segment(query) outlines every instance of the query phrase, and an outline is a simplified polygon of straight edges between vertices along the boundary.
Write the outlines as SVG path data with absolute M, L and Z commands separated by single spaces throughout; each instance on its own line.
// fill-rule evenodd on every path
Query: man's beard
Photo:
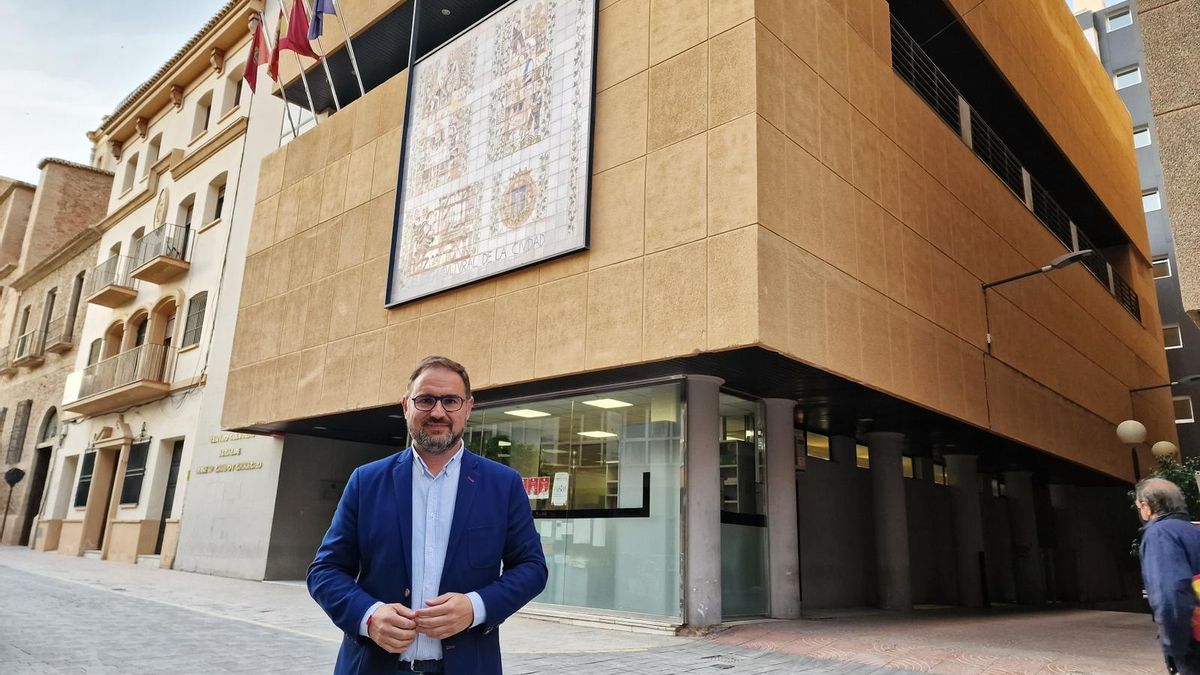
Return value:
M 457 446 L 462 437 L 462 432 L 451 433 L 444 437 L 433 437 L 426 433 L 422 427 L 412 431 L 413 443 L 416 448 L 433 455 L 440 455 Z

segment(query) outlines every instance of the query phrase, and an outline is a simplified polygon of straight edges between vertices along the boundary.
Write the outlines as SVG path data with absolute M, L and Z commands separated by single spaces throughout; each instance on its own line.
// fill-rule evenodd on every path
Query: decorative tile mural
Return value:
M 590 164 L 596 0 L 516 0 L 414 65 L 396 217 L 398 234 L 392 260 L 388 305 L 408 301 L 583 248 L 587 246 L 588 182 Z

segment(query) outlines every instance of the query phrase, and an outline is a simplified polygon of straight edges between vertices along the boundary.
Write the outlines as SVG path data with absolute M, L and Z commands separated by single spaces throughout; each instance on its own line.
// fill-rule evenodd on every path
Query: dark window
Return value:
M 94 364 L 99 361 L 103 344 L 103 339 L 97 338 L 90 344 L 87 363 L 89 366 Z
M 150 441 L 141 442 L 131 445 L 121 496 L 120 504 L 137 504 L 140 498 Z
M 88 451 L 84 453 L 82 466 L 80 476 L 75 495 L 74 504 L 75 507 L 82 507 L 86 506 L 95 463 L 96 451 Z
M 7 464 L 17 464 L 21 458 L 33 400 L 27 399 L 18 403 L 14 419 L 14 424 L 10 436 L 7 454 Z
M 64 336 L 71 336 L 74 332 L 75 321 L 78 314 L 79 303 L 82 301 L 82 291 L 85 279 L 85 272 L 80 272 L 75 278 L 73 286 L 68 316 L 64 332 Z
M 188 306 L 188 310 L 181 347 L 189 347 L 199 343 L 201 336 L 206 308 L 207 292 L 201 292 L 192 297 Z
M 213 219 L 218 219 L 221 217 L 223 210 L 223 206 L 225 199 L 225 185 L 222 185 L 217 188 Z
M 58 433 L 58 417 L 56 409 L 52 407 L 48 412 L 43 422 L 41 430 L 38 437 L 39 444 L 54 441 Z

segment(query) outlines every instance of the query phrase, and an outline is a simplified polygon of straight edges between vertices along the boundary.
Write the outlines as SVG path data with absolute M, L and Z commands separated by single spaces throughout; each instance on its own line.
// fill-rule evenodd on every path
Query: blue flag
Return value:
M 308 36 L 309 40 L 314 40 L 320 37 L 323 33 L 323 14 L 336 14 L 333 0 L 315 0 L 314 5 L 313 17 L 310 24 Z

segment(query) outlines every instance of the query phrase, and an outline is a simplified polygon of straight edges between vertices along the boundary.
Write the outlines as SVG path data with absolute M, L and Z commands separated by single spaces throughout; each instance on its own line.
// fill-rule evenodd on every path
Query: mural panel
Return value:
M 392 254 L 388 305 L 405 302 L 586 247 L 593 88 L 595 0 L 517 0 L 413 66 L 412 84 L 396 213 L 396 247 Z

